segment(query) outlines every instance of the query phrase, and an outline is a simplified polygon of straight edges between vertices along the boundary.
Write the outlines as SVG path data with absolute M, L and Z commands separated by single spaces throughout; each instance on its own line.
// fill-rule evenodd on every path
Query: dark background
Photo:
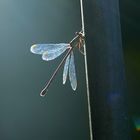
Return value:
M 140 138 L 140 131 L 138 131 L 137 132 L 136 127 L 134 122 L 137 120 L 135 119 L 140 120 L 140 26 L 140 1 L 138 0 L 124 0 L 120 1 L 120 9 L 121 19 L 122 35 L 122 39 L 124 54 L 125 65 L 126 77 L 127 90 L 129 111 L 130 119 L 130 124 L 131 130 L 132 140 L 139 140 Z M 139 120 L 139 125 L 137 122 L 137 125 L 140 129 L 140 122 Z
M 74 93 L 70 86 L 69 81 L 67 81 L 66 86 L 62 85 L 62 77 L 63 67 L 60 71 L 53 82 L 49 90 L 48 95 L 44 98 L 40 98 L 39 93 L 47 80 L 48 81 L 51 75 L 61 60 L 63 56 L 60 57 L 53 61 L 47 62 L 41 60 L 41 56 L 30 54 L 30 46 L 35 43 L 50 43 L 69 42 L 74 36 L 76 31 L 81 30 L 80 5 L 78 0 L 35 0 L 0 0 L 0 58 L 0 133 L 0 139 L 5 140 L 85 140 L 89 140 L 89 134 L 88 117 L 85 78 L 84 63 L 84 57 L 75 49 L 75 59 L 78 84 L 78 88 Z M 122 37 L 125 63 L 128 98 L 128 106 L 130 121 L 132 139 L 136 139 L 139 137 L 139 133 L 135 128 L 133 118 L 140 117 L 140 87 L 139 89 L 140 73 L 139 37 L 140 25 L 139 16 L 140 2 L 137 0 L 124 0 L 120 2 L 120 8 L 122 31 Z

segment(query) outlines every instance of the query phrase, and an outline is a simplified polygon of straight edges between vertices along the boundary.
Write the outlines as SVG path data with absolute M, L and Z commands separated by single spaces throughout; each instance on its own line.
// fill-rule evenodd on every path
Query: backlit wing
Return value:
M 64 48 L 68 48 L 66 47 L 70 44 L 66 43 L 61 43 L 57 44 L 35 44 L 31 46 L 30 51 L 35 54 L 42 54 L 47 51 L 48 52 L 56 51 Z
M 71 53 L 69 65 L 69 77 L 72 89 L 75 90 L 76 90 L 77 86 L 77 81 L 75 67 L 74 61 L 74 57 L 73 50 Z
M 69 54 L 65 62 L 63 73 L 63 84 L 65 84 L 67 79 L 68 72 L 70 59 L 70 55 Z
M 32 48 L 30 49 L 32 53 L 38 54 L 42 54 L 42 59 L 47 61 L 52 60 L 56 58 L 60 55 L 65 51 L 66 51 L 66 50 L 69 46 L 69 44 L 65 43 L 61 43 L 57 44 L 36 44 L 30 47 Z
M 68 45 L 65 46 L 58 49 L 56 49 L 49 51 L 44 52 L 42 56 L 42 59 L 47 61 L 52 60 L 56 58 L 62 54 L 62 53 L 66 51 L 67 48 L 68 50 Z

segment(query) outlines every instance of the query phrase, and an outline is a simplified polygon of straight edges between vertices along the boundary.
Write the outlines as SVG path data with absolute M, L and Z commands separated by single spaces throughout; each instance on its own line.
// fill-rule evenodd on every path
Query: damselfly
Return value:
M 52 60 L 56 58 L 66 51 L 67 50 L 68 50 L 66 54 L 54 72 L 52 76 L 46 85 L 43 89 L 40 94 L 41 96 L 45 96 L 48 89 L 52 81 L 63 64 L 65 62 L 64 66 L 63 75 L 63 84 L 65 84 L 67 79 L 68 74 L 69 72 L 69 81 L 70 79 L 71 86 L 73 90 L 76 90 L 77 86 L 77 81 L 75 67 L 74 60 L 73 49 L 76 47 L 78 47 L 80 52 L 82 52 L 83 53 L 81 49 L 83 47 L 84 43 L 84 34 L 81 32 L 77 32 L 75 37 L 68 43 L 49 44 L 35 44 L 31 46 L 30 51 L 35 54 L 41 54 L 43 60 L 48 61 Z

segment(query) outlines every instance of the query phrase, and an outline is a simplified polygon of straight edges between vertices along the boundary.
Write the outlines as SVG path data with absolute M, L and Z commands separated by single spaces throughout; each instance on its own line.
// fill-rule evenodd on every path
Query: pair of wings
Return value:
M 40 54 L 42 55 L 42 59 L 46 61 L 48 61 L 52 60 L 56 58 L 66 51 L 67 49 L 71 49 L 69 47 L 70 44 L 66 43 L 60 43 L 58 44 L 36 44 L 32 46 L 31 47 L 30 51 L 35 54 Z M 71 85 L 72 89 L 75 90 L 76 90 L 77 86 L 77 81 L 75 68 L 74 57 L 73 51 L 71 51 L 71 52 L 68 56 L 65 62 L 63 73 L 63 84 L 65 84 L 68 76 L 68 72 L 69 74 L 69 78 Z

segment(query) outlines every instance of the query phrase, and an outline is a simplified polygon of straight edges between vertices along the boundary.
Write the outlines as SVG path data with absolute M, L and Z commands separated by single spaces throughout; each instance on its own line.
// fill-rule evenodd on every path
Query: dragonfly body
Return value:
M 69 78 L 71 85 L 72 89 L 75 90 L 76 90 L 77 86 L 77 82 L 75 66 L 74 59 L 73 49 L 74 47 L 78 47 L 79 49 L 83 46 L 84 42 L 84 37 L 83 33 L 79 32 L 78 32 L 74 38 L 69 42 L 71 43 L 67 43 L 49 44 L 36 44 L 31 46 L 31 52 L 35 54 L 40 54 L 42 55 L 42 59 L 46 61 L 52 60 L 56 58 L 66 51 L 67 50 L 68 50 L 66 54 L 58 66 L 50 79 L 43 90 L 42 90 L 40 94 L 41 96 L 45 96 L 46 94 L 46 92 L 52 81 L 56 75 L 60 68 L 63 64 L 65 62 L 63 73 L 63 84 L 65 84 L 69 73 Z

